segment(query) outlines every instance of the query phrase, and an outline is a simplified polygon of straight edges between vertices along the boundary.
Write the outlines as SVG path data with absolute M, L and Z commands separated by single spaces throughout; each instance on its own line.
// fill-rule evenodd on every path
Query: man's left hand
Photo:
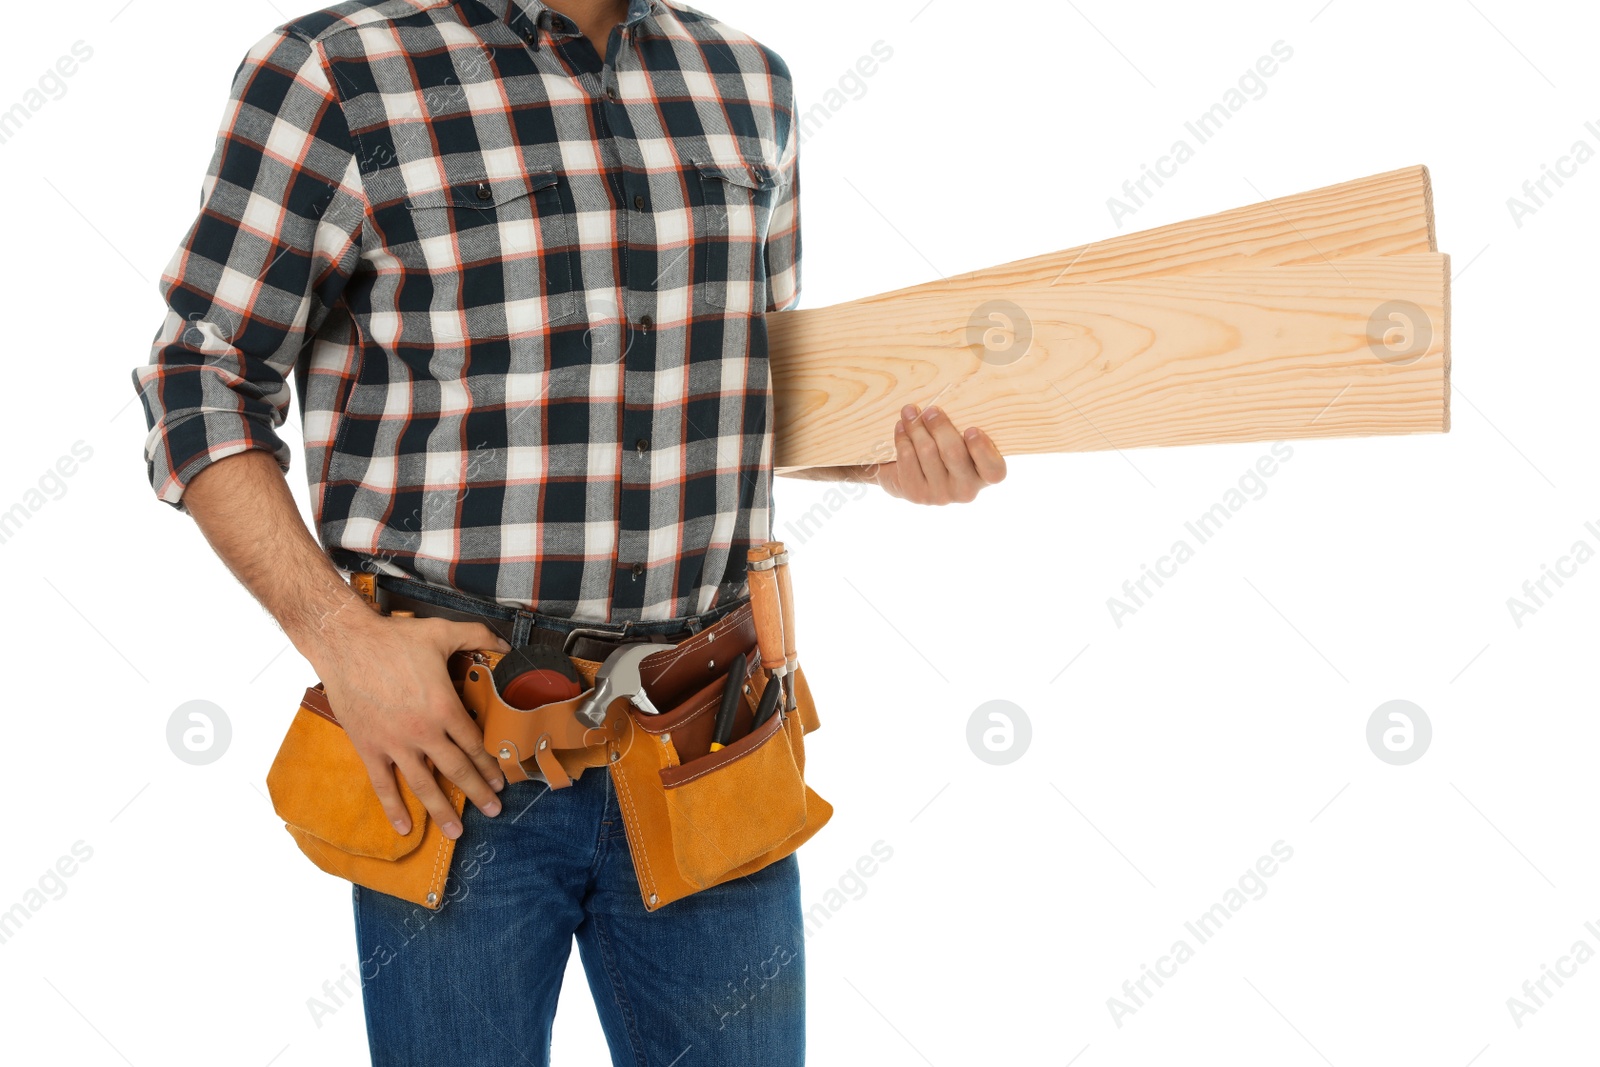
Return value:
M 895 428 L 896 461 L 877 466 L 876 481 L 888 494 L 917 504 L 940 505 L 971 502 L 984 487 L 1004 480 L 1007 463 L 987 434 L 973 426 L 960 433 L 941 409 L 932 406 L 921 412 L 913 405 L 906 405 Z

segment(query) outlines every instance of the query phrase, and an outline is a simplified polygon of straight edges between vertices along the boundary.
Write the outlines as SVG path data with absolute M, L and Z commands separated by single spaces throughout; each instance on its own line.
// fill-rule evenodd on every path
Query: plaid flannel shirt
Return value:
M 160 283 L 169 308 L 148 364 L 132 371 L 150 429 L 144 451 L 157 497 L 182 511 L 185 485 L 212 462 L 252 448 L 270 451 L 287 474 L 291 452 L 279 435 L 296 380 L 315 531 L 337 566 L 407 576 L 548 614 L 589 621 L 679 619 L 745 594 L 745 549 L 769 537 L 773 424 L 764 312 L 793 307 L 799 294 L 798 137 L 789 72 L 776 53 L 700 12 L 660 0 L 635 0 L 602 58 L 572 22 L 537 0 L 352 0 L 284 25 L 253 48 L 238 69 L 195 221 Z

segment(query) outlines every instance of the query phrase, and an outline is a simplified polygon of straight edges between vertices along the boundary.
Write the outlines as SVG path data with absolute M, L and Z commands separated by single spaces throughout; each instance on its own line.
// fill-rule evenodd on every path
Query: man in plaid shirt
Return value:
M 355 595 L 340 570 L 435 587 L 560 628 L 580 625 L 683 637 L 745 599 L 744 552 L 771 531 L 772 411 L 763 313 L 793 307 L 799 298 L 799 127 L 789 73 L 779 55 L 705 14 L 665 0 L 567 0 L 557 12 L 538 0 L 350 0 L 283 26 L 251 50 L 238 70 L 195 222 L 162 279 L 169 310 L 149 363 L 132 373 L 150 426 L 145 453 L 157 497 L 195 518 L 209 542 L 314 666 L 398 833 L 410 828 L 394 775 L 399 772 L 451 838 L 471 824 L 479 881 L 416 931 L 404 902 L 356 888 L 355 905 L 369 1037 L 377 1064 L 545 1063 L 563 966 L 576 936 L 615 1063 L 787 1064 L 803 1059 L 802 921 L 794 856 L 646 915 L 606 774 L 591 774 L 555 794 L 532 782 L 507 787 L 447 677 L 452 651 L 511 646 L 488 623 L 379 616 Z M 895 460 L 821 475 L 874 481 L 896 496 L 931 505 L 969 499 L 1004 475 L 1004 463 L 987 436 L 908 405 L 896 430 Z M 293 375 L 298 392 L 316 540 L 287 492 L 290 450 L 281 437 Z M 429 761 L 472 801 L 460 821 L 429 771 Z

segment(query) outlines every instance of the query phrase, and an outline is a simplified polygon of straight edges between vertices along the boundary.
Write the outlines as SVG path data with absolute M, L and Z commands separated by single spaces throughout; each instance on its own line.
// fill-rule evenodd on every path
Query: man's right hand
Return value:
M 396 770 L 451 839 L 461 834 L 461 821 L 434 777 L 433 767 L 458 786 L 485 815 L 494 816 L 502 807 L 494 794 L 505 785 L 497 763 L 484 749 L 481 731 L 461 702 L 448 673 L 448 655 L 459 650 L 511 648 L 485 624 L 381 615 L 361 598 L 329 560 L 303 520 L 273 453 L 255 448 L 216 460 L 192 476 L 182 499 L 216 553 L 276 620 L 322 681 L 332 709 L 361 756 L 384 811 L 400 834 L 410 833 L 412 823 L 399 794 Z
M 397 833 L 408 834 L 412 826 L 395 778 L 397 770 L 449 839 L 461 835 L 461 821 L 433 775 L 433 767 L 456 784 L 486 816 L 496 816 L 502 808 L 495 794 L 505 786 L 497 761 L 486 752 L 480 728 L 464 707 L 448 673 L 447 660 L 452 652 L 480 649 L 509 650 L 510 646 L 486 625 L 437 619 L 382 616 L 360 607 L 328 622 L 324 650 L 313 664 L 335 714 L 365 764 L 375 792 Z

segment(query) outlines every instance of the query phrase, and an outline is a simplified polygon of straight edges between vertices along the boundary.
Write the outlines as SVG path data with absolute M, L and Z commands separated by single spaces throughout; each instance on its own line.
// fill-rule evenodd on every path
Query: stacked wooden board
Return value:
M 768 315 L 776 421 L 777 469 L 866 464 L 893 459 L 892 428 L 904 404 L 939 404 L 958 426 L 981 425 L 1005 454 L 1082 451 L 1232 441 L 1446 432 L 1449 424 L 1449 261 L 1437 249 L 1427 169 L 1414 167 L 825 308 Z

